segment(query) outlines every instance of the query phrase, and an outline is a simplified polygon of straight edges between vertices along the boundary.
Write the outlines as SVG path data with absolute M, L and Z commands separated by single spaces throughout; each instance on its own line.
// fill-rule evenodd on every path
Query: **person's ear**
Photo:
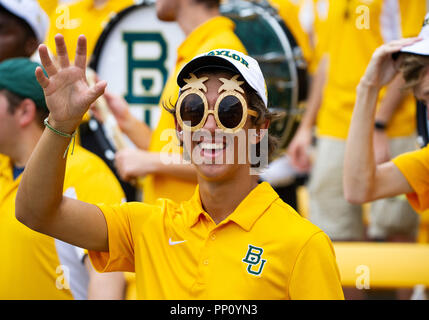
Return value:
M 178 124 L 177 119 L 175 119 L 175 123 L 176 133 L 178 139 L 181 145 L 183 144 L 183 128 Z
M 25 127 L 32 123 L 35 119 L 37 115 L 37 108 L 35 104 L 32 100 L 27 98 L 27 99 L 22 100 L 20 104 L 16 108 L 14 114 L 15 117 L 17 117 L 18 122 L 21 127 Z

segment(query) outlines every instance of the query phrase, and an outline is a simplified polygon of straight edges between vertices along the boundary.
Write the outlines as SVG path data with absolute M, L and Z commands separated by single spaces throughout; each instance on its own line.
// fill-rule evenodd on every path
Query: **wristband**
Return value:
M 381 121 L 375 121 L 374 126 L 376 130 L 385 130 L 386 128 L 386 123 L 385 123 Z
M 72 139 L 68 145 L 64 153 L 63 157 L 64 159 L 72 142 L 73 142 L 73 146 L 72 148 L 71 155 L 73 155 L 73 153 L 75 145 L 75 138 L 77 131 L 76 129 L 72 134 L 65 133 L 58 130 L 54 128 L 50 125 L 48 121 L 48 116 L 44 121 L 44 125 L 49 129 L 58 135 L 64 137 Z

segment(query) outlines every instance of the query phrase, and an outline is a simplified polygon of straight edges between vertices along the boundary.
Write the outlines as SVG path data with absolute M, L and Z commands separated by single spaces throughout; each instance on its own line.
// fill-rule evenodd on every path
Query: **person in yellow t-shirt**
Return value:
M 2 259 L 0 266 L 0 299 L 122 299 L 125 281 L 122 273 L 100 274 L 94 270 L 85 256 L 83 250 L 39 233 L 32 231 L 17 221 L 15 217 L 15 199 L 24 169 L 43 131 L 43 120 L 48 114 L 42 88 L 37 82 L 34 73 L 38 64 L 26 58 L 13 58 L 0 62 L 0 152 L 5 155 L 0 159 L 0 242 L 0 255 Z M 93 203 L 120 203 L 124 197 L 123 191 L 115 177 L 102 160 L 85 150 L 77 146 L 73 150 L 73 156 L 68 158 L 62 193 L 71 199 L 76 199 Z
M 48 47 L 54 55 L 56 55 L 55 42 L 55 35 L 59 33 L 63 35 L 67 41 L 67 46 L 70 53 L 75 52 L 77 39 L 79 35 L 83 34 L 87 37 L 88 45 L 87 49 L 90 56 L 95 47 L 97 41 L 110 19 L 118 12 L 134 4 L 134 0 L 123 0 L 119 1 L 111 0 L 80 0 L 69 3 L 60 3 L 50 15 L 50 27 L 46 42 Z
M 135 144 L 140 149 L 127 149 L 119 151 L 116 155 L 115 163 L 119 174 L 125 181 L 139 177 L 145 177 L 143 184 L 144 203 L 154 204 L 158 198 L 167 198 L 177 201 L 187 200 L 192 196 L 196 183 L 196 173 L 191 165 L 181 164 L 164 165 L 161 159 L 162 153 L 170 153 L 172 157 L 181 157 L 181 149 L 174 134 L 168 136 L 166 140 L 163 135 L 170 131 L 174 132 L 174 119 L 163 109 L 163 104 L 175 104 L 179 90 L 175 80 L 180 69 L 195 55 L 217 48 L 228 48 L 245 52 L 245 48 L 239 39 L 234 33 L 234 24 L 230 19 L 220 16 L 218 0 L 179 1 L 175 0 L 157 0 L 156 5 L 158 19 L 165 21 L 176 21 L 187 37 L 177 50 L 177 58 L 174 71 L 169 77 L 161 95 L 160 104 L 160 118 L 156 127 L 153 131 L 147 126 L 132 116 L 124 99 L 106 93 L 106 98 L 122 130 Z
M 423 27 L 418 38 L 410 38 L 392 42 L 382 46 L 375 51 L 365 73 L 357 88 L 357 99 L 346 147 L 344 186 L 346 199 L 354 203 L 361 203 L 402 194 L 406 194 L 410 203 L 418 213 L 429 209 L 429 147 L 427 146 L 419 150 L 401 154 L 392 160 L 382 164 L 377 164 L 374 160 L 371 136 L 373 129 L 375 107 L 380 88 L 398 75 L 398 69 L 405 88 L 412 90 L 416 98 L 429 106 L 429 12 L 425 18 Z
M 49 77 L 45 76 L 40 68 L 36 70 L 36 75 L 47 96 L 47 103 L 50 113 L 46 129 L 23 175 L 17 197 L 16 217 L 24 224 L 43 233 L 53 235 L 75 245 L 87 248 L 94 267 L 99 271 L 116 270 L 136 272 L 138 299 L 344 299 L 332 244 L 325 233 L 298 214 L 280 199 L 268 183 L 258 184 L 255 175 L 275 148 L 267 131 L 273 115 L 268 108 L 268 101 L 264 77 L 256 60 L 240 52 L 229 49 L 216 49 L 196 57 L 184 66 L 177 78 L 177 84 L 181 88 L 177 103 L 169 109 L 177 124 L 177 134 L 197 171 L 198 185 L 192 198 L 179 204 L 168 199 L 159 199 L 156 205 L 135 202 L 118 205 L 94 205 L 66 198 L 56 191 L 61 187 L 65 161 L 63 154 L 69 142 L 64 136 L 75 131 L 90 104 L 103 93 L 107 85 L 106 81 L 100 81 L 90 88 L 85 82 L 85 39 L 83 35 L 79 40 L 75 65 L 70 65 L 65 53 L 60 56 L 61 66 L 57 68 L 52 64 L 46 47 L 41 45 L 39 52 Z M 66 48 L 62 37 L 57 37 L 58 52 L 65 52 Z M 242 160 L 241 154 L 250 154 Z M 67 84 L 59 86 L 67 78 Z
M 320 62 L 314 88 L 310 94 L 307 109 L 299 128 L 288 149 L 293 164 L 303 170 L 311 170 L 308 188 L 309 192 L 309 212 L 310 220 L 320 227 L 334 240 L 361 240 L 365 238 L 365 229 L 361 206 L 353 205 L 345 200 L 343 194 L 342 181 L 345 144 L 356 97 L 355 89 L 364 72 L 374 50 L 383 43 L 400 38 L 406 33 L 412 32 L 410 26 L 414 26 L 414 36 L 420 31 L 415 28 L 415 20 L 421 21 L 425 11 L 425 3 L 421 1 L 409 2 L 405 5 L 397 0 L 353 1 L 336 1 L 318 0 L 328 4 L 327 18 L 323 25 L 323 38 L 319 40 L 326 49 L 325 56 Z M 400 91 L 400 79 L 396 79 L 380 93 L 381 97 L 377 110 L 374 134 L 374 145 L 377 163 L 382 163 L 399 154 L 415 149 L 415 101 L 412 95 Z M 404 199 L 397 197 L 371 203 L 367 237 L 374 240 L 387 240 L 399 236 L 408 240 L 415 240 L 419 223 L 418 216 Z M 309 149 L 312 139 L 312 128 L 315 123 L 317 127 L 317 139 L 314 164 L 310 161 Z M 419 16 L 410 18 L 412 11 Z M 410 10 L 416 6 L 420 10 Z

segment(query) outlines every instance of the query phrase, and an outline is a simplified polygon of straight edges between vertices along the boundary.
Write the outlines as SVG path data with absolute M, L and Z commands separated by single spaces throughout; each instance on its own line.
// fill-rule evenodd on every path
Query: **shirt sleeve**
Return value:
M 109 252 L 104 252 L 88 250 L 90 260 L 94 268 L 99 272 L 123 271 L 134 272 L 134 240 L 132 234 L 129 212 L 129 203 L 123 203 L 125 204 L 112 206 L 104 205 L 98 205 L 103 214 L 106 221 L 108 232 Z
M 294 267 L 289 285 L 289 295 L 292 300 L 343 300 L 344 296 L 341 284 L 339 272 L 333 247 L 331 242 L 327 235 L 320 231 L 311 236 L 301 250 L 299 254 Z
M 404 176 L 414 191 L 415 192 L 407 194 L 407 197 L 410 204 L 417 212 L 421 212 L 429 208 L 429 147 L 428 147 L 415 151 L 403 154 L 393 159 L 393 162 L 398 168 Z

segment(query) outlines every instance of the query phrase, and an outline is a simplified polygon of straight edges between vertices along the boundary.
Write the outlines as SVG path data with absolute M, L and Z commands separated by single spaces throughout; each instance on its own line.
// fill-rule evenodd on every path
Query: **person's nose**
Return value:
M 216 129 L 218 129 L 217 123 L 213 113 L 209 113 L 206 120 L 204 125 L 203 128 L 211 132 L 215 132 Z M 211 111 L 214 110 L 209 108 L 210 112 Z
M 211 132 L 215 132 L 216 129 L 219 129 L 218 125 L 217 125 L 215 117 L 213 112 L 215 104 L 216 104 L 216 98 L 218 98 L 214 95 L 210 95 L 210 93 L 207 97 L 207 98 L 209 113 L 207 117 L 204 125 L 203 128 L 210 131 Z

